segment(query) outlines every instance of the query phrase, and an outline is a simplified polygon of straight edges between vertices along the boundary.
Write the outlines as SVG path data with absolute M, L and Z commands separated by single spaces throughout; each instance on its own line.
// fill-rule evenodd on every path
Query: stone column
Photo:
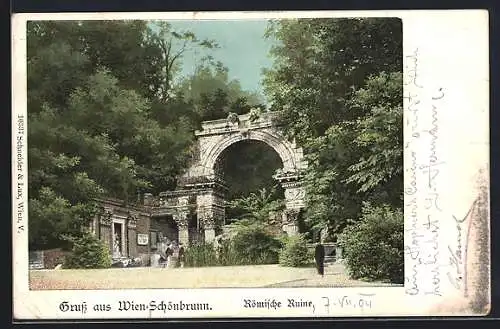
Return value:
M 137 235 L 136 230 L 138 219 L 138 218 L 137 214 L 130 214 L 127 221 L 127 230 L 128 256 L 131 257 L 137 257 Z
M 111 209 L 104 209 L 103 213 L 101 214 L 99 222 L 100 228 L 100 234 L 101 234 L 100 238 L 108 247 L 110 254 L 112 254 L 113 243 L 112 228 L 112 217 L 113 213 Z
M 214 210 L 212 206 L 199 206 L 198 209 L 197 214 L 200 225 L 203 229 L 204 233 L 204 241 L 207 243 L 212 243 L 215 239 L 215 217 Z
M 203 222 L 204 229 L 205 241 L 207 243 L 213 243 L 215 239 L 215 227 L 213 218 L 205 218 Z
M 179 209 L 173 217 L 173 218 L 177 225 L 178 229 L 178 235 L 179 243 L 181 243 L 186 246 L 189 244 L 188 218 L 189 210 L 187 209 Z
M 285 214 L 283 220 L 283 230 L 289 235 L 294 235 L 298 234 L 298 217 L 301 209 L 304 208 L 305 203 L 304 202 L 305 192 L 299 180 L 283 183 L 282 184 L 284 190 L 286 206 Z
M 213 191 L 210 191 L 203 194 L 197 196 L 197 213 L 198 219 L 201 225 L 204 230 L 204 237 L 206 243 L 212 243 L 215 239 L 215 216 L 214 207 L 215 197 Z
M 290 236 L 297 235 L 298 233 L 298 227 L 297 222 L 299 211 L 300 210 L 294 209 L 287 209 L 284 214 L 282 230 L 285 232 Z

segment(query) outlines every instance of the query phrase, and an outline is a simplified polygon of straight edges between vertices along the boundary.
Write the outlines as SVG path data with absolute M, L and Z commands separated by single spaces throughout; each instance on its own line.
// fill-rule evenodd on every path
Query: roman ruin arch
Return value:
M 226 189 L 222 175 L 216 169 L 218 161 L 222 154 L 229 146 L 244 140 L 255 140 L 265 143 L 275 150 L 281 159 L 284 166 L 274 176 L 281 184 L 285 191 L 286 209 L 283 219 L 282 226 L 283 230 L 289 234 L 295 234 L 297 230 L 297 218 L 300 211 L 304 206 L 304 192 L 301 182 L 301 174 L 308 164 L 304 159 L 302 149 L 285 138 L 278 130 L 274 119 L 275 115 L 271 112 L 257 114 L 253 112 L 243 115 L 231 115 L 225 119 L 202 122 L 202 129 L 195 133 L 197 139 L 191 166 L 178 180 L 178 188 L 174 191 L 162 192 L 153 214 L 159 216 L 168 214 L 173 216 L 179 227 L 179 240 L 184 243 L 189 243 L 188 217 L 195 214 L 199 223 L 204 228 L 205 241 L 212 241 L 225 218 L 225 193 Z

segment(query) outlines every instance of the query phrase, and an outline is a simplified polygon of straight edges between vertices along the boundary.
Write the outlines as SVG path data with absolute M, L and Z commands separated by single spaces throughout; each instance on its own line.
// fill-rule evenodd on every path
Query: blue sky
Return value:
M 261 77 L 261 72 L 263 68 L 269 68 L 272 64 L 272 60 L 268 57 L 270 49 L 272 45 L 272 41 L 264 39 L 264 35 L 267 24 L 266 20 L 214 20 L 192 21 L 169 21 L 174 30 L 191 30 L 199 39 L 214 39 L 219 45 L 220 49 L 209 51 L 215 60 L 221 61 L 229 70 L 229 75 L 230 79 L 239 79 L 243 90 L 256 91 L 262 94 Z M 184 75 L 193 73 L 196 60 L 201 58 L 204 54 L 192 52 L 184 54 L 182 73 Z

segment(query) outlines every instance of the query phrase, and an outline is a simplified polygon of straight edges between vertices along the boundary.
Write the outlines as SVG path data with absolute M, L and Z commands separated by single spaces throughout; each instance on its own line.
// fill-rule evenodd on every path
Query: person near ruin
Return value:
M 324 276 L 324 264 L 325 254 L 325 250 L 324 246 L 320 243 L 318 243 L 315 248 L 315 261 L 317 272 L 322 276 Z
M 173 268 L 178 266 L 179 252 L 179 246 L 177 242 L 177 241 L 174 240 L 169 247 L 169 249 L 170 249 L 167 263 L 167 267 L 169 268 Z
M 117 258 L 121 257 L 120 238 L 118 234 L 116 232 L 114 236 L 113 247 L 113 257 Z
M 166 262 L 166 266 L 169 267 L 171 260 L 171 258 L 173 254 L 173 249 L 172 244 L 169 244 L 165 251 Z
M 184 247 L 182 243 L 179 243 L 179 247 L 178 256 L 179 265 L 182 269 L 184 267 L 185 257 L 185 253 Z

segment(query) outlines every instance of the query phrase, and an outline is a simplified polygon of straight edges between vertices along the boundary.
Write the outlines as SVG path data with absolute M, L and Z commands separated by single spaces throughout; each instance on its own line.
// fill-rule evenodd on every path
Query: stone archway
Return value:
M 303 150 L 293 142 L 288 141 L 278 130 L 274 121 L 274 113 L 268 112 L 255 117 L 252 113 L 244 115 L 231 115 L 226 119 L 202 122 L 202 129 L 195 133 L 197 139 L 191 166 L 178 180 L 178 187 L 176 191 L 162 193 L 159 207 L 172 214 L 179 227 L 179 238 L 182 242 L 189 243 L 189 236 L 187 222 L 189 215 L 195 212 L 200 225 L 203 229 L 205 241 L 210 242 L 215 238 L 216 231 L 224 221 L 225 215 L 225 197 L 226 187 L 222 176 L 217 172 L 216 167 L 219 157 L 229 146 L 244 140 L 253 140 L 265 143 L 275 150 L 281 159 L 283 166 L 273 177 L 281 183 L 285 191 L 286 209 L 282 225 L 283 230 L 289 234 L 295 234 L 297 230 L 297 218 L 300 211 L 304 206 L 304 192 L 301 182 L 301 174 L 307 165 L 303 157 Z

